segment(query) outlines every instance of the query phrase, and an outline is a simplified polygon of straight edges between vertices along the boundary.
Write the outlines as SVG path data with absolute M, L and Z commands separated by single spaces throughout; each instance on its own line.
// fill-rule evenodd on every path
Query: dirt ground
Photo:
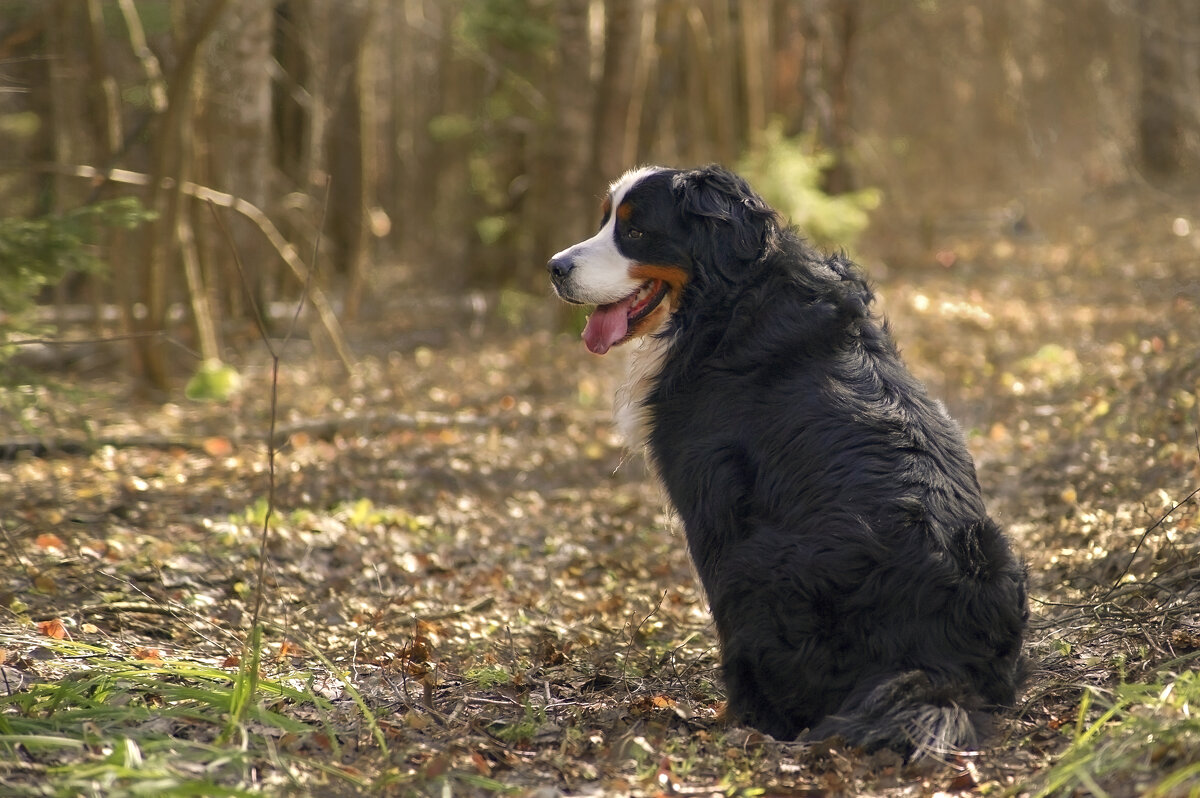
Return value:
M 355 773 L 383 794 L 846 795 L 1031 794 L 1054 787 L 1044 779 L 1124 683 L 1156 684 L 1193 664 L 1200 642 L 1196 489 L 1200 486 L 1200 215 L 1181 216 L 1182 202 L 1139 189 L 1095 196 L 1019 218 L 1003 212 L 936 221 L 924 237 L 878 232 L 862 250 L 907 361 L 965 428 L 990 506 L 1030 563 L 1034 603 L 1028 650 L 1033 668 L 1021 704 L 1002 718 L 992 743 L 976 756 L 914 769 L 883 755 L 776 742 L 723 724 L 714 632 L 676 525 L 639 457 L 625 453 L 609 424 L 610 399 L 623 367 L 620 354 L 594 358 L 563 325 L 563 312 L 547 294 L 444 295 L 403 281 L 381 283 L 374 315 L 353 330 L 361 368 L 349 378 L 304 340 L 289 343 L 279 373 L 275 516 L 268 539 L 262 617 L 268 621 L 266 671 L 343 672 L 377 720 L 387 753 L 340 681 L 314 686 L 336 706 L 337 755 L 320 734 L 275 740 L 281 750 Z M 68 679 L 82 664 L 45 646 L 46 620 L 116 656 L 228 662 L 241 651 L 258 592 L 259 535 L 268 493 L 269 359 L 248 333 L 239 365 L 246 385 L 230 403 L 146 402 L 101 373 L 47 374 L 40 386 L 9 393 L 0 429 L 0 517 L 0 647 L 9 668 L 44 681 Z M 1191 735 L 1156 749 L 1152 740 L 1116 774 L 1097 775 L 1080 793 L 1136 795 L 1175 764 L 1200 761 L 1200 739 Z M 354 793 L 327 773 L 295 765 L 285 779 L 265 753 L 260 775 L 229 782 L 278 793 Z M 0 775 L 23 790 L 82 754 L 24 755 Z M 208 739 L 212 733 L 199 727 L 171 733 Z

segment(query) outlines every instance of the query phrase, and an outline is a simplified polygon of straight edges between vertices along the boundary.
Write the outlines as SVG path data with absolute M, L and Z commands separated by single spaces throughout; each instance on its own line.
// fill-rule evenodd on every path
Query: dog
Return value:
M 716 165 L 697 169 L 637 168 L 611 184 L 597 234 L 554 255 L 547 265 L 554 291 L 566 302 L 595 306 L 581 335 L 588 349 L 598 355 L 635 340 L 627 380 L 615 399 L 617 423 L 631 446 L 644 449 L 684 528 L 688 548 L 716 623 L 729 719 L 782 740 L 840 740 L 866 751 L 889 747 L 912 759 L 977 748 L 996 709 L 1013 703 L 1022 673 L 1022 640 L 1028 616 L 1025 567 L 985 508 L 973 463 L 960 428 L 905 367 L 886 323 L 872 312 L 873 292 L 860 269 L 842 255 L 821 255 L 736 174 Z

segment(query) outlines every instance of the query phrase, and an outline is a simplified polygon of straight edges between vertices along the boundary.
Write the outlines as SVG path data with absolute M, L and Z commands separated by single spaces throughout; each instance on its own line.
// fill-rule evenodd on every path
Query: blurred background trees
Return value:
M 314 333 L 348 361 L 341 327 L 365 311 L 388 313 L 385 284 L 454 290 L 508 287 L 539 290 L 547 255 L 588 232 L 596 224 L 596 200 L 609 180 L 637 162 L 737 164 L 808 228 L 844 245 L 875 205 L 872 233 L 920 243 L 938 223 L 968 209 L 1021 206 L 1022 219 L 1048 188 L 1083 193 L 1145 180 L 1168 192 L 1195 187 L 1200 161 L 1200 5 L 1190 0 L 1025 0 L 984 4 L 958 0 L 888 3 L 848 0 L 0 0 L 0 298 L 0 343 L 28 327 L 14 288 L 42 305 L 41 319 L 89 319 L 99 332 L 131 332 L 129 370 L 162 389 L 178 371 L 161 330 L 215 361 L 255 311 L 272 320 L 310 285 Z M 116 198 L 138 206 L 80 213 Z

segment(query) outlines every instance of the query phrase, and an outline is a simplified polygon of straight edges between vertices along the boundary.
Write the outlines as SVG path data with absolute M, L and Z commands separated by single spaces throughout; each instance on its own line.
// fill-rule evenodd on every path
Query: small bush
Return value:
M 39 294 L 44 288 L 55 285 L 72 272 L 98 272 L 103 265 L 95 244 L 103 228 L 133 229 L 151 216 L 136 198 L 126 197 L 84 206 L 59 215 L 31 219 L 17 218 L 0 218 L 0 363 L 12 350 L 4 345 L 14 333 L 31 331 L 32 325 L 29 316 Z
M 773 123 L 766 130 L 763 144 L 739 161 L 738 169 L 764 198 L 805 235 L 821 245 L 850 248 L 868 225 L 870 211 L 878 207 L 882 196 L 877 189 L 869 188 L 838 195 L 825 194 L 821 186 L 823 173 L 833 165 L 835 158 L 831 153 L 819 150 L 810 137 L 784 137 L 780 123 Z

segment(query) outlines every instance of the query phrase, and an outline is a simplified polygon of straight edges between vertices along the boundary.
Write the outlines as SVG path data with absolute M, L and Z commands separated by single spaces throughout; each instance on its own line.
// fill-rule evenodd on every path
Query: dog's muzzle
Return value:
M 553 281 L 557 284 L 566 278 L 574 268 L 574 263 L 572 257 L 559 255 L 550 259 L 547 264 L 547 268 Z
M 550 275 L 552 284 L 559 297 L 566 301 L 579 304 L 579 301 L 572 297 L 568 289 L 571 273 L 575 267 L 574 259 L 569 256 L 557 255 L 548 261 L 546 268 Z

